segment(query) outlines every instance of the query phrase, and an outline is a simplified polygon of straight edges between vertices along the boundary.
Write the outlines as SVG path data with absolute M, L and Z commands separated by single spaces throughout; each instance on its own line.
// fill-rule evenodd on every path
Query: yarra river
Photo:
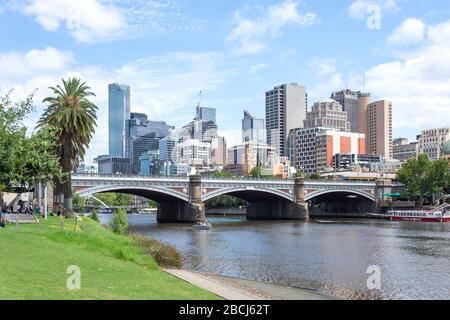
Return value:
M 129 215 L 128 220 L 132 231 L 147 236 L 175 245 L 184 255 L 183 269 L 253 280 L 269 282 L 281 285 L 304 288 L 313 288 L 323 293 L 346 299 L 450 299 L 450 224 L 395 222 L 380 220 L 359 220 L 321 219 L 308 222 L 252 222 L 239 218 L 208 218 L 214 227 L 209 231 L 195 231 L 191 225 L 170 224 L 157 224 L 155 216 L 145 215 Z M 377 266 L 381 272 L 381 289 L 369 290 L 367 284 L 369 266 Z M 112 217 L 103 215 L 102 222 L 107 223 Z

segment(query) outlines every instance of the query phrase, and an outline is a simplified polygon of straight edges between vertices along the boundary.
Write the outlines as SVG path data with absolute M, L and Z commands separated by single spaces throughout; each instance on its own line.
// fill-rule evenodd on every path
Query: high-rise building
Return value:
M 402 162 L 404 162 L 412 158 L 415 158 L 417 154 L 418 144 L 418 142 L 409 143 L 408 139 L 404 138 L 398 138 L 393 140 L 393 158 L 398 160 Z
M 316 139 L 316 168 L 317 172 L 320 172 L 333 169 L 333 156 L 336 154 L 354 154 L 359 155 L 365 153 L 365 135 L 363 134 L 349 132 L 329 131 L 318 132 Z
M 317 163 L 316 140 L 317 135 L 321 132 L 329 130 L 328 128 L 318 127 L 314 127 L 312 128 L 300 128 L 291 130 L 290 135 L 290 144 L 292 145 L 291 154 L 290 156 L 292 165 L 298 170 L 302 172 L 311 173 L 317 173 Z
M 331 93 L 331 98 L 339 103 L 347 114 L 348 120 L 350 123 L 350 130 L 348 131 L 354 132 L 358 132 L 358 100 L 360 92 L 353 91 L 348 89 Z
M 128 122 L 130 118 L 130 87 L 125 85 L 115 83 L 109 85 L 109 101 L 108 99 L 109 107 L 109 154 L 113 157 L 125 157 L 128 153 L 126 149 L 128 138 Z
M 95 159 L 95 161 L 98 165 L 98 173 L 102 175 L 102 174 L 107 175 L 130 175 L 132 173 L 130 159 L 126 158 L 118 157 L 112 157 L 107 155 L 105 156 L 101 156 Z
M 241 168 L 240 173 L 245 176 L 249 175 L 253 168 L 259 166 L 261 167 L 270 165 L 271 161 L 271 155 L 273 155 L 273 147 L 266 144 L 259 144 L 255 142 L 245 142 L 245 143 L 232 147 L 227 150 L 227 166 L 233 167 L 240 166 Z
M 227 162 L 227 148 L 226 141 L 224 137 L 216 137 L 218 138 L 213 138 L 211 144 L 211 157 L 212 165 L 215 166 L 225 166 Z
M 431 160 L 435 160 L 440 159 L 443 154 L 444 145 L 450 140 L 450 128 L 441 128 L 437 129 L 431 129 L 422 131 L 420 136 L 418 139 L 418 154 L 427 154 Z
M 330 128 L 334 128 L 340 131 L 346 132 L 350 132 L 350 123 L 347 118 L 347 112 L 343 111 L 341 105 L 337 101 L 330 99 L 326 99 L 315 103 L 314 104 L 311 112 L 308 112 L 304 121 L 304 128 L 323 127 Z
M 159 141 L 159 150 L 160 158 L 161 162 L 169 161 L 174 162 L 176 158 L 176 155 L 174 154 L 175 140 L 170 136 L 164 138 Z
M 201 120 L 203 121 L 216 123 L 216 110 L 215 108 L 201 107 L 199 104 L 196 108 L 196 120 Z
M 368 106 L 371 102 L 371 94 L 369 93 L 360 93 L 358 97 L 357 114 L 357 130 L 356 132 L 365 134 L 366 138 L 366 153 L 369 154 L 369 146 L 368 139 L 369 135 L 368 116 Z
M 368 154 L 375 155 L 381 155 L 388 159 L 392 159 L 393 155 L 393 149 L 392 124 L 393 118 L 392 111 L 393 107 L 392 102 L 385 100 L 370 103 L 367 107 L 367 117 L 368 135 L 365 137 L 368 145 Z
M 159 175 L 160 173 L 160 163 L 159 154 L 158 150 L 152 150 L 142 154 L 139 158 L 140 167 L 139 174 L 143 176 Z
M 196 139 L 191 139 L 178 143 L 177 143 L 175 147 L 176 151 L 176 164 L 183 164 L 194 167 L 203 168 L 209 167 L 211 164 L 211 144 L 202 142 Z
M 307 108 L 307 97 L 306 88 L 295 83 L 291 84 L 285 84 L 277 87 L 265 93 L 266 114 L 267 143 L 273 147 L 280 156 L 288 156 L 289 152 L 288 147 L 288 136 L 291 129 L 299 128 L 303 128 L 303 122 L 306 118 Z
M 131 157 L 132 170 L 134 174 L 138 174 L 140 169 L 140 165 L 139 158 L 142 154 L 151 151 L 159 151 L 159 139 L 155 137 L 155 133 L 150 133 L 143 136 L 138 136 L 133 138 L 131 151 L 132 159 Z
M 247 110 L 244 110 L 244 117 L 242 121 L 242 141 L 245 142 L 254 141 L 260 143 L 267 143 L 266 133 L 265 120 L 257 118 Z

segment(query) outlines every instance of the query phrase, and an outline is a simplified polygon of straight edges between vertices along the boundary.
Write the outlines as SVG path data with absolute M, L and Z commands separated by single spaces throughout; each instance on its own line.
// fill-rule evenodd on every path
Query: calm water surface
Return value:
M 356 299 L 450 299 L 450 224 L 409 223 L 369 220 L 335 220 L 327 219 L 308 222 L 251 222 L 238 218 L 210 218 L 214 228 L 210 231 L 195 231 L 191 225 L 175 224 L 157 224 L 155 216 L 129 216 L 129 223 L 132 231 L 175 245 L 184 255 L 184 269 L 211 273 L 290 286 L 314 288 L 322 292 L 343 298 Z M 367 268 L 374 265 L 381 269 L 381 290 L 368 290 L 367 285 Z M 102 216 L 103 222 L 108 222 L 112 216 Z

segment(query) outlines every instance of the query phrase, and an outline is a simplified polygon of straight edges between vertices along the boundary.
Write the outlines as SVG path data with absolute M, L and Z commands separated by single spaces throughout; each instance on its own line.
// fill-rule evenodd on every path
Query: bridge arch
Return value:
M 141 187 L 137 186 L 97 186 L 93 187 L 87 188 L 75 192 L 76 195 L 83 196 L 89 196 L 98 193 L 105 193 L 109 192 L 129 194 L 140 196 L 158 202 L 165 202 L 173 200 L 181 200 L 185 202 L 189 202 L 189 197 L 187 193 L 186 194 L 162 187 L 152 186 Z
M 376 201 L 375 196 L 365 191 L 353 189 L 354 190 L 338 189 L 329 189 L 327 190 L 323 190 L 315 191 L 306 195 L 305 197 L 305 201 L 308 201 L 321 196 L 323 195 L 336 193 L 351 194 L 358 195 L 374 202 Z
M 279 200 L 294 201 L 293 195 L 276 189 L 262 188 L 225 188 L 219 190 L 208 193 L 202 196 L 202 201 L 207 201 L 219 196 L 226 195 L 234 196 L 243 200 L 250 201 L 254 201 L 261 196 L 263 197 L 260 199 L 267 202 L 267 198 L 263 198 L 264 195 L 272 197 Z

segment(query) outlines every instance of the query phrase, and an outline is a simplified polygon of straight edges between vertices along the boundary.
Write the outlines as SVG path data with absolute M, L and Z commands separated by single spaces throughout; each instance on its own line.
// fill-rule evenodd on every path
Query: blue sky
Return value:
M 375 99 L 388 99 L 394 102 L 394 136 L 405 136 L 412 139 L 424 128 L 450 126 L 450 3 L 445 0 L 342 0 L 338 1 L 320 0 L 199 0 L 139 1 L 127 0 L 1 0 L 0 8 L 0 90 L 2 94 L 14 87 L 14 98 L 19 99 L 36 89 L 36 111 L 27 123 L 32 128 L 43 107 L 40 101 L 49 94 L 48 86 L 56 84 L 62 77 L 78 76 L 87 81 L 97 95 L 95 101 L 99 107 L 99 125 L 87 157 L 88 161 L 97 155 L 107 153 L 107 84 L 113 82 L 130 84 L 132 92 L 132 111 L 147 113 L 153 120 L 163 120 L 175 126 L 183 125 L 193 117 L 199 91 L 203 91 L 202 104 L 217 108 L 220 131 L 231 145 L 239 142 L 242 113 L 245 108 L 264 118 L 264 92 L 279 84 L 294 82 L 307 86 L 310 103 L 329 96 L 331 92 L 345 88 L 362 90 L 363 73 L 366 72 L 366 90 L 372 92 Z

